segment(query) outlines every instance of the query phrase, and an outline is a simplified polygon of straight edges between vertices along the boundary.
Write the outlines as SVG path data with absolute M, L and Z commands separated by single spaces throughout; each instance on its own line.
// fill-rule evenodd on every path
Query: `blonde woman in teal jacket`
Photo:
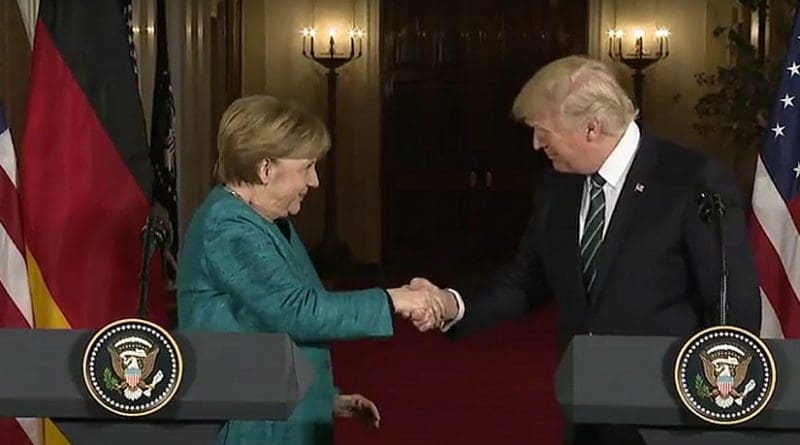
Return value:
M 236 100 L 222 116 L 218 134 L 217 184 L 194 215 L 182 245 L 178 276 L 178 323 L 180 329 L 245 332 L 287 332 L 315 367 L 315 381 L 287 421 L 229 421 L 220 433 L 218 444 L 231 445 L 332 445 L 333 416 L 358 417 L 377 427 L 379 413 L 374 404 L 362 395 L 340 395 L 333 384 L 330 355 L 326 342 L 334 340 L 388 337 L 393 334 L 393 312 L 409 315 L 424 310 L 440 313 L 442 304 L 425 292 L 402 288 L 385 290 L 377 288 L 351 292 L 328 292 L 323 286 L 289 217 L 298 213 L 306 193 L 319 185 L 315 164 L 330 146 L 328 131 L 319 119 L 295 105 L 267 96 L 252 96 Z

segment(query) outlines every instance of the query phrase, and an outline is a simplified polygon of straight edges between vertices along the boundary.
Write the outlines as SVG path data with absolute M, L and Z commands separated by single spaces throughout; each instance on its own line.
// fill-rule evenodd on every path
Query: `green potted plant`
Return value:
M 714 30 L 714 37 L 725 38 L 735 61 L 731 66 L 718 66 L 714 72 L 696 73 L 695 78 L 698 84 L 708 89 L 707 93 L 700 97 L 694 108 L 697 118 L 694 128 L 702 135 L 714 141 L 716 155 L 734 170 L 747 203 L 750 199 L 755 161 L 763 140 L 776 99 L 776 93 L 783 71 L 786 45 L 791 32 L 796 4 L 796 0 L 772 0 L 770 10 L 765 0 L 738 0 L 743 10 L 757 16 L 761 14 L 769 14 L 770 50 L 761 50 L 751 43 L 749 27 L 741 23 L 726 27 L 720 27 Z

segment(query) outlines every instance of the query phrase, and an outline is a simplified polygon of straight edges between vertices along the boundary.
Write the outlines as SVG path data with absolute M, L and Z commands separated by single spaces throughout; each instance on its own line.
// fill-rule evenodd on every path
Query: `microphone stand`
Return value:
M 147 304 L 148 296 L 149 266 L 155 249 L 153 241 L 153 218 L 149 216 L 143 230 L 143 251 L 139 277 L 139 290 L 138 317 L 142 319 L 147 319 L 148 313 Z
M 713 223 L 713 228 L 716 233 L 716 243 L 718 246 L 720 254 L 720 265 L 719 318 L 720 325 L 727 325 L 727 299 L 728 281 L 727 256 L 724 232 L 723 219 L 725 212 L 725 207 L 722 199 L 720 193 L 702 192 L 700 195 L 699 215 L 704 221 Z
M 146 319 L 148 315 L 148 295 L 149 267 L 154 253 L 157 247 L 168 245 L 171 241 L 171 226 L 161 218 L 154 216 L 149 216 L 145 225 L 142 230 L 143 240 L 143 250 L 141 266 L 139 276 L 139 292 L 138 317 L 142 319 Z

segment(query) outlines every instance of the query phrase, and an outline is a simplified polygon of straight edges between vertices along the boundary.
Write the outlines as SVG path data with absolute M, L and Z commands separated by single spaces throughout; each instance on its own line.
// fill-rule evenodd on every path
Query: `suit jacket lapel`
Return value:
M 645 190 L 651 168 L 655 161 L 656 155 L 656 142 L 647 138 L 643 130 L 639 147 L 625 181 L 618 199 L 599 253 L 596 282 L 592 289 L 590 296 L 591 301 L 596 301 L 601 294 L 611 269 L 614 260 L 624 240 L 628 228 L 637 207 L 645 195 Z

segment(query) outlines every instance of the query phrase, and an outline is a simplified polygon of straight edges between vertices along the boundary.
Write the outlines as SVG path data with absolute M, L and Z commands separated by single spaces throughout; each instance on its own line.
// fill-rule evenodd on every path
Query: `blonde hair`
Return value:
M 515 99 L 512 109 L 513 118 L 520 120 L 528 120 L 536 116 L 554 113 L 563 126 L 574 130 L 594 117 L 600 122 L 605 132 L 613 134 L 621 134 L 636 117 L 638 113 L 631 100 L 619 84 L 610 68 L 602 62 L 582 56 L 569 56 L 554 61 L 541 68 L 523 87 Z
M 217 137 L 218 157 L 215 167 L 215 174 L 219 182 L 234 184 L 260 184 L 258 170 L 263 160 L 292 159 L 317 159 L 324 155 L 330 147 L 330 136 L 326 127 L 319 118 L 294 103 L 269 96 L 256 95 L 241 98 L 233 102 L 225 111 L 220 121 Z

